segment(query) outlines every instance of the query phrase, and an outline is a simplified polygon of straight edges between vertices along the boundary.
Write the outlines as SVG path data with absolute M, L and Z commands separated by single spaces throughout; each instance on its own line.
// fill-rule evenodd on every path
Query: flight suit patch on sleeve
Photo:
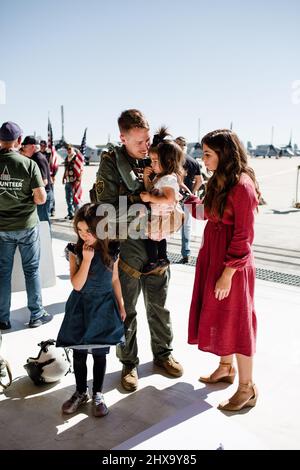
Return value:
M 96 191 L 97 195 L 101 195 L 104 190 L 104 181 L 102 180 L 98 180 L 96 183 Z

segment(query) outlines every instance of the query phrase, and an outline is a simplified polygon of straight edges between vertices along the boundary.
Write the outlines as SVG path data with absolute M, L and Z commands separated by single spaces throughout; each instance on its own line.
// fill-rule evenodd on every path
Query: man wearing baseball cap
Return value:
M 48 146 L 47 142 L 44 140 L 40 140 L 40 153 L 44 155 L 45 156 L 49 166 L 50 172 L 50 213 L 51 217 L 55 217 L 55 199 L 54 190 L 55 178 L 58 171 L 58 163 L 55 162 L 54 155 L 53 156 L 51 150 Z
M 38 205 L 37 209 L 38 215 L 40 221 L 46 221 L 50 224 L 50 214 L 51 192 L 51 183 L 50 168 L 47 160 L 45 156 L 40 152 L 38 147 L 39 143 L 34 136 L 26 136 L 22 143 L 23 156 L 24 155 L 36 162 L 40 170 L 47 197 L 45 204 Z
M 39 268 L 40 256 L 40 243 L 36 205 L 44 204 L 46 200 L 46 195 L 40 171 L 36 163 L 32 160 L 24 157 L 18 151 L 21 145 L 22 131 L 18 124 L 9 121 L 2 124 L 0 131 L 0 300 L 0 330 L 6 330 L 11 328 L 10 317 L 11 293 L 11 277 L 15 253 L 17 246 L 20 252 L 25 279 L 28 302 L 28 307 L 31 313 L 29 324 L 31 328 L 37 327 L 51 320 L 52 316 L 45 311 L 42 302 Z

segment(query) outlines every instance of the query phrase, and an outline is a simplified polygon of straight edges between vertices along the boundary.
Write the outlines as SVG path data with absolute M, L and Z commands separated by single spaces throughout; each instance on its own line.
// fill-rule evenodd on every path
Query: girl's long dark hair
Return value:
M 109 252 L 109 246 L 110 242 L 107 237 L 103 240 L 97 237 L 97 224 L 104 218 L 96 215 L 98 205 L 94 204 L 86 203 L 76 211 L 73 223 L 74 229 L 78 237 L 77 242 L 75 247 L 76 253 L 80 260 L 82 260 L 82 254 L 84 241 L 80 237 L 78 231 L 78 222 L 85 222 L 90 230 L 92 234 L 96 239 L 96 243 L 94 247 L 95 251 L 99 254 L 104 265 L 111 269 L 113 264 L 112 258 Z
M 258 198 L 260 197 L 260 192 L 253 169 L 248 166 L 247 155 L 245 150 L 237 135 L 230 130 L 225 129 L 221 129 L 210 132 L 204 136 L 201 142 L 201 147 L 204 143 L 211 149 L 217 153 L 219 160 L 217 168 L 207 183 L 207 187 L 204 202 L 205 207 L 211 214 L 222 218 L 225 209 L 228 193 L 238 182 L 242 173 L 246 173 L 252 180 L 254 184 Z
M 171 136 L 165 126 L 162 126 L 153 137 L 153 142 L 149 149 L 149 155 L 151 152 L 158 155 L 159 162 L 162 168 L 162 173 L 158 174 L 158 178 L 167 175 L 174 173 L 178 176 L 179 181 L 182 182 L 183 178 L 183 168 L 182 166 L 185 160 L 185 157 L 183 152 L 179 145 L 170 138 Z

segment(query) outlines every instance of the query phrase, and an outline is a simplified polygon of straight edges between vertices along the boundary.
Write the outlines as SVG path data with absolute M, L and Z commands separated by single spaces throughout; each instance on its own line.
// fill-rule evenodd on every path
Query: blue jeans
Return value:
M 182 257 L 185 257 L 190 256 L 190 243 L 191 233 L 192 217 L 189 211 L 186 206 L 184 206 L 184 210 L 185 218 L 184 223 L 181 230 L 182 238 L 182 242 L 181 251 Z
M 52 193 L 50 191 L 46 193 L 47 197 L 45 204 L 37 205 L 37 209 L 38 215 L 40 221 L 46 221 L 48 222 L 50 227 L 51 227 L 50 220 L 50 206 L 52 197 Z
M 74 202 L 73 193 L 73 183 L 67 182 L 65 185 L 65 191 L 66 199 L 68 210 L 68 216 L 74 216 L 74 214 L 77 208 L 77 206 Z
M 50 191 L 50 216 L 54 211 L 55 213 L 55 201 L 54 188 L 54 184 L 51 184 Z
M 38 225 L 33 228 L 15 231 L 0 231 L 0 322 L 8 322 L 10 317 L 11 295 L 11 277 L 13 268 L 14 256 L 17 245 L 20 252 L 25 279 L 28 303 L 28 307 L 31 313 L 30 321 L 40 318 L 43 314 L 44 310 L 42 303 L 41 286 L 39 269 L 40 255 L 40 242 Z

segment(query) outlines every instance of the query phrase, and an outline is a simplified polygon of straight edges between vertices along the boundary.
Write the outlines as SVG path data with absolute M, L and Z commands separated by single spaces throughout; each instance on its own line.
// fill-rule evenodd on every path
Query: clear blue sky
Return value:
M 174 136 L 183 135 L 189 140 L 197 141 L 199 117 L 201 121 L 201 134 L 220 127 L 229 127 L 232 120 L 235 130 L 245 142 L 249 139 L 253 144 L 270 142 L 272 124 L 275 130 L 274 144 L 288 143 L 291 127 L 296 142 L 300 145 L 300 105 L 292 102 L 292 83 L 300 78 L 300 1 L 293 0 L 254 0 L 246 2 L 239 0 L 84 0 L 12 0 L 5 2 L 0 0 L 0 81 L 6 85 L 6 104 L 0 104 L 0 121 L 13 120 L 23 127 L 25 134 L 36 132 L 46 138 L 48 111 L 52 122 L 55 139 L 61 137 L 60 118 L 60 104 L 65 106 L 65 138 L 72 143 L 80 143 L 84 128 L 88 126 L 88 144 L 105 144 L 109 133 L 112 140 L 118 140 L 117 119 L 122 110 L 132 107 L 139 108 L 146 114 L 153 129 L 165 122 Z

